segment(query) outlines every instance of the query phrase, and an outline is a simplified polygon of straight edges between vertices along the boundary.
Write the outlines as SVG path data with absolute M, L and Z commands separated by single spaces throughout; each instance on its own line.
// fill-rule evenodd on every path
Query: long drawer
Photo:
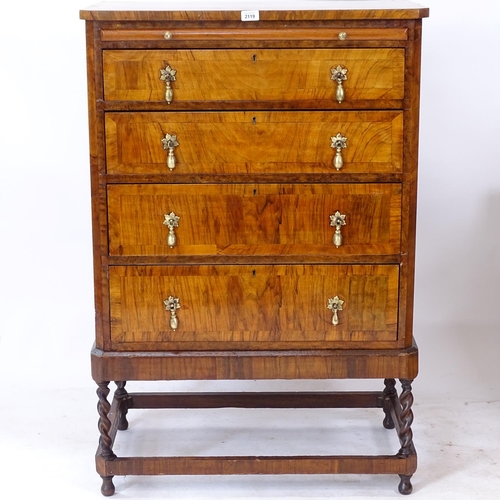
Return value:
M 267 255 L 276 257 L 286 255 L 308 256 L 319 255 L 388 255 L 400 253 L 402 191 L 400 183 L 374 184 L 189 184 L 108 185 L 109 255 Z
M 106 146 L 107 172 L 111 174 L 165 174 L 172 170 L 172 174 L 207 174 L 338 173 L 393 173 L 402 171 L 403 113 L 399 111 L 351 112 L 291 112 L 247 112 L 106 113 Z M 174 164 L 168 163 L 173 155 Z
M 111 101 L 166 101 L 167 80 L 172 90 L 172 102 L 270 101 L 323 100 L 336 102 L 338 98 L 337 90 L 338 84 L 332 69 L 340 67 L 347 70 L 342 81 L 345 102 L 360 100 L 400 100 L 404 98 L 404 48 L 378 48 L 374 49 L 279 49 L 169 50 L 103 50 L 104 99 Z M 161 80 L 161 70 L 167 71 L 168 75 Z
M 333 348 L 336 342 L 389 342 L 397 339 L 398 291 L 398 265 L 362 266 L 325 265 L 223 266 L 119 266 L 110 268 L 111 340 L 115 347 L 148 349 L 148 345 L 157 348 L 203 348 L 218 345 L 234 349 L 247 347 L 251 343 L 253 349 L 264 349 L 271 344 L 277 348 L 301 348 L 310 345 L 320 348 Z

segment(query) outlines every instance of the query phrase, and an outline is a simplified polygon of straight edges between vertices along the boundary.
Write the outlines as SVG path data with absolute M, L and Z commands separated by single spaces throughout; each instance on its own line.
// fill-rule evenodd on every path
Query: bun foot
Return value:
M 118 426 L 118 430 L 123 431 L 128 429 L 129 424 L 125 413 L 121 413 L 119 419 Z
M 385 417 L 383 421 L 383 427 L 386 429 L 394 429 L 395 427 L 394 421 L 389 413 L 386 413 Z
M 103 496 L 112 496 L 115 492 L 115 487 L 112 480 L 114 476 L 105 476 L 107 477 L 102 477 L 103 482 L 101 488 L 101 492 Z
M 400 475 L 401 480 L 399 484 L 398 489 L 399 493 L 403 495 L 408 495 L 412 493 L 413 489 L 413 487 L 411 483 L 411 477 L 413 476 Z

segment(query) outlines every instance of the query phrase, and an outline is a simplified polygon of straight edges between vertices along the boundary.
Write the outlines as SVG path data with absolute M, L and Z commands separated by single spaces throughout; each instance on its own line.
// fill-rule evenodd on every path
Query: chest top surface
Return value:
M 174 0 L 167 2 L 123 2 L 117 1 L 101 2 L 79 12 L 82 19 L 99 21 L 168 20 L 198 21 L 203 20 L 241 20 L 241 11 L 256 10 L 260 11 L 260 20 L 322 20 L 391 19 L 417 19 L 429 16 L 429 9 L 411 1 L 403 0 L 291 0 L 287 1 L 279 0 L 270 1 L 258 0 L 220 0 L 213 2 L 202 0 Z

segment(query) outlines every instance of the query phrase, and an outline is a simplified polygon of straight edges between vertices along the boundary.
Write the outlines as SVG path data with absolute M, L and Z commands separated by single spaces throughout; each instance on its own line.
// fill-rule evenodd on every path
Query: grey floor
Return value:
M 399 447 L 394 433 L 381 427 L 382 410 L 234 410 L 134 410 L 130 412 L 130 430 L 119 434 L 115 447 L 117 454 L 185 454 L 200 455 L 237 454 L 393 453 Z M 1 498 L 100 499 L 100 481 L 95 472 L 93 460 L 97 439 L 95 395 L 90 385 L 84 389 L 31 388 L 12 385 L 5 388 L 0 408 L 0 443 L 2 460 Z M 416 395 L 414 433 L 419 459 L 412 497 L 422 499 L 497 499 L 500 493 L 500 401 L 454 401 L 418 402 L 418 391 Z M 195 499 L 354 498 L 402 498 L 397 491 L 398 476 L 321 476 L 135 477 L 115 478 L 116 498 L 145 499 Z

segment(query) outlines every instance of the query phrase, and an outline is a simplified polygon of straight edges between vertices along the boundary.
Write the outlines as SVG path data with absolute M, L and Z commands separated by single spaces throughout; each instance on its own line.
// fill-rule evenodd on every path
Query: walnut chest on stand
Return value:
M 405 0 L 253 2 L 221 4 L 187 0 L 161 3 L 102 3 L 80 12 L 86 22 L 96 317 L 96 339 L 92 354 L 92 376 L 97 384 L 100 441 L 95 460 L 105 496 L 114 494 L 114 475 L 199 474 L 399 474 L 399 492 L 409 495 L 417 458 L 412 438 L 412 382 L 418 372 L 418 352 L 412 335 L 415 247 L 421 22 L 429 10 Z M 116 432 L 127 428 L 127 411 L 136 408 L 225 408 L 380 408 L 384 427 L 396 430 L 401 446 L 393 455 L 120 457 L 113 450 Z M 376 379 L 381 379 L 381 392 L 189 393 L 127 393 L 126 381 L 299 379 Z M 113 399 L 108 401 L 110 380 L 117 384 Z

